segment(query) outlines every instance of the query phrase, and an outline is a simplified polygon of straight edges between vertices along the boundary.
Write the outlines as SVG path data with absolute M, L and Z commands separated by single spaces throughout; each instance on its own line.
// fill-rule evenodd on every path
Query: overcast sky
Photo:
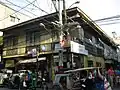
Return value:
M 94 20 L 100 19 L 102 18 L 109 17 L 113 16 L 120 15 L 120 7 L 119 3 L 120 5 L 120 0 L 80 0 L 80 2 L 79 6 L 88 16 Z M 115 31 L 119 37 L 120 35 L 120 29 L 119 31 L 120 27 L 120 23 L 116 24 L 105 25 L 101 25 L 102 24 L 107 23 L 105 24 L 109 23 L 113 23 L 111 22 L 101 22 L 103 23 L 98 23 L 98 25 L 100 25 L 100 26 L 108 35 L 112 37 L 112 32 Z M 71 4 L 76 1 L 78 0 L 68 0 L 66 1 L 70 3 L 68 4 Z M 120 22 L 120 21 L 113 21 L 116 22 Z
M 66 6 L 67 8 L 72 4 L 77 1 L 80 1 L 80 4 L 74 5 L 71 7 L 77 6 L 81 8 L 91 19 L 95 20 L 99 19 L 113 16 L 120 15 L 120 7 L 119 3 L 120 5 L 120 0 L 66 0 Z M 112 32 L 114 31 L 116 32 L 119 37 L 120 35 L 120 23 L 107 25 L 100 25 L 103 24 L 107 24 L 112 22 L 103 22 L 101 23 L 97 23 L 108 35 L 112 37 Z M 36 0 L 38 1 L 34 3 L 37 5 L 39 4 L 39 7 L 50 13 L 55 11 L 55 10 L 52 4 L 51 0 Z M 34 7 L 32 6 L 34 5 L 31 5 L 26 8 L 27 9 L 28 9 L 34 13 L 38 15 L 42 15 L 47 14 L 42 12 L 41 11 Z M 22 7 L 28 4 L 29 3 L 25 0 L 8 0 L 16 4 L 21 6 Z M 14 8 L 18 10 L 19 10 L 19 8 L 13 7 Z M 7 0 L 0 0 L 5 2 Z M 118 21 L 113 21 L 116 22 L 120 22 L 120 20 Z M 31 2 L 35 0 L 29 0 Z M 23 12 L 25 11 L 20 11 Z

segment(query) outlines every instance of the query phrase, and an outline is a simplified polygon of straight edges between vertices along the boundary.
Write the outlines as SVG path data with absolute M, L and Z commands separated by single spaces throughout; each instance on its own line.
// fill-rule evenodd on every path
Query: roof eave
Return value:
M 76 9 L 80 12 L 78 13 L 80 13 L 89 21 L 92 23 L 92 27 L 94 28 L 97 28 L 97 30 L 95 29 L 94 30 L 100 34 L 98 35 L 104 35 L 106 38 L 106 40 L 107 38 L 109 42 L 110 40 L 110 43 L 114 46 L 116 46 L 115 42 L 102 30 L 93 20 L 89 17 L 79 8 Z M 88 23 L 89 23 L 89 22 L 88 21 Z

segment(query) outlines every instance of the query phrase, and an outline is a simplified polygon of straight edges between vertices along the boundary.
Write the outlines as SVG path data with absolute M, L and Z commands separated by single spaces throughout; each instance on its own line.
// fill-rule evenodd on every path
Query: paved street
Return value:
M 17 89 L 10 89 L 4 88 L 0 88 L 0 90 L 19 90 Z M 43 90 L 39 88 L 38 88 L 37 90 Z
M 120 87 L 117 87 L 112 90 L 120 90 Z
M 10 89 L 4 88 L 0 88 L 0 90 L 19 90 L 17 89 Z M 120 90 L 120 88 L 115 88 L 112 90 Z M 38 88 L 37 90 L 43 90 L 39 88 Z

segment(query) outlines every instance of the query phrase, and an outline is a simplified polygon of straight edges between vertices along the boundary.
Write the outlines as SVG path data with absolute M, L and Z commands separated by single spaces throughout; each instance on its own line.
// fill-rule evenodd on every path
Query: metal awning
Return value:
M 18 63 L 18 64 L 23 63 L 33 63 L 37 62 L 36 58 L 32 58 L 32 59 L 20 60 Z M 44 58 L 38 58 L 38 61 L 45 60 L 46 60 L 46 57 L 42 57 Z
M 111 60 L 105 60 L 105 63 L 112 64 L 114 62 Z

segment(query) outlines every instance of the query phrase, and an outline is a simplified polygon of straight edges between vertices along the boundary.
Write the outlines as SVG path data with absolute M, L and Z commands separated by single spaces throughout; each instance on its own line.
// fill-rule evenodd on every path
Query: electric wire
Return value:
M 52 23 L 45 19 L 44 20 L 49 23 Z M 20 43 L 23 43 L 23 42 L 20 42 Z M 120 23 L 119 21 L 118 23 Z M 113 24 L 113 23 L 112 23 Z M 81 24 L 82 25 L 82 24 Z M 25 41 L 24 41 L 25 42 Z M 10 46 L 11 47 L 11 46 Z
M 100 24 L 99 26 L 109 25 L 116 24 L 120 24 L 120 22 L 112 22 L 114 23 L 110 23 Z
M 49 13 L 37 6 L 33 3 L 32 4 L 33 6 L 37 8 L 43 12 L 47 14 L 49 14 Z M 28 0 L 25 0 L 29 3 L 32 3 Z
M 100 19 L 100 21 L 103 20 L 110 19 L 108 18 L 104 19 Z M 47 22 L 52 23 L 50 22 L 49 21 L 45 19 Z M 43 10 L 42 10 L 43 12 L 45 11 Z M 115 18 L 116 18 L 116 17 L 112 17 Z M 97 19 L 96 21 L 98 21 Z M 118 18 L 119 17 L 117 17 L 117 18 Z M 72 20 L 72 19 L 71 18 L 71 20 Z
M 14 13 L 10 14 L 13 15 L 19 12 L 23 9 L 35 2 L 37 0 L 34 0 L 34 1 L 28 4 L 17 11 L 15 11 Z M 5 19 L 9 18 L 10 15 L 8 15 L 9 16 L 7 16 L 4 18 L 0 20 L 1 21 L 5 20 Z
M 13 10 L 14 11 L 18 11 L 10 7 L 11 4 L 9 3 L 7 3 L 0 1 L 0 3 L 2 3 L 7 7 Z M 32 17 L 24 13 L 20 12 L 19 13 L 24 15 L 30 18 Z M 12 6 L 13 6 L 13 5 L 12 4 Z
M 113 16 L 105 18 L 94 20 L 94 22 L 107 20 L 112 19 L 120 18 L 120 15 L 116 15 L 114 16 Z
M 96 20 L 91 21 L 91 22 L 95 22 L 98 23 L 96 22 L 100 23 L 104 22 L 115 21 L 120 19 L 112 20 L 109 19 L 120 18 L 120 15 L 116 15 L 116 16 L 109 17 Z M 32 5 L 41 10 L 41 11 L 47 13 L 45 14 L 49 14 L 49 13 L 39 7 L 37 7 L 33 2 Z M 26 0 L 27 2 L 32 3 L 30 1 Z M 117 24 L 119 23 L 115 23 L 113 24 Z M 73 21 L 72 18 L 71 20 Z M 5 0 L 7 1 L 9 0 Z M 108 25 L 110 25 L 109 23 Z M 37 0 L 35 0 L 35 1 L 36 1 Z M 11 4 L 12 4 L 12 3 L 11 2 Z M 21 7 L 21 9 L 22 9 L 22 8 Z M 67 15 L 67 17 L 68 17 L 68 16 Z M 55 18 L 55 17 L 54 16 L 54 18 Z M 70 19 L 70 18 L 69 17 L 69 19 Z M 1 21 L 1 20 L 0 19 L 0 21 Z M 108 21 L 106 21 L 106 20 L 107 20 Z M 111 24 L 112 24 L 112 23 L 111 22 Z
M 105 18 L 92 21 L 92 22 L 96 22 L 100 23 L 103 22 L 115 21 L 117 20 L 110 20 L 110 19 L 119 18 L 120 16 L 120 15 L 118 15 L 114 16 Z M 47 13 L 45 14 L 49 14 L 49 13 L 42 9 L 38 7 L 33 3 L 32 2 L 33 6 L 34 6 L 40 9 L 41 11 Z M 27 0 L 26 1 L 30 3 L 32 3 Z M 69 19 L 73 21 L 72 19 L 71 19 L 67 16 Z M 115 23 L 113 24 L 117 24 L 119 23 Z M 108 24 L 104 24 L 102 25 L 106 25 Z M 8 0 L 5 1 L 8 1 L 10 3 Z M 120 19 L 116 19 L 118 20 Z M 50 21 L 49 23 L 51 23 Z M 109 23 L 108 25 L 110 25 Z M 13 3 L 11 3 L 11 4 L 12 4 Z M 19 6 L 18 5 L 18 7 L 19 7 Z M 108 21 L 106 21 L 106 20 L 107 20 Z M 100 22 L 100 21 L 101 21 L 102 22 Z M 111 24 L 112 24 L 112 23 L 111 22 Z
M 22 7 L 13 3 L 14 2 L 10 2 L 9 0 L 6 0 L 7 2 L 17 7 L 22 9 Z M 23 11 L 24 10 L 29 13 L 35 16 L 37 16 L 37 15 L 33 13 L 28 10 L 27 11 L 24 7 Z
M 49 13 L 43 9 L 39 7 L 32 3 L 33 6 L 34 6 L 43 12 L 47 14 L 51 14 Z M 52 17 L 57 20 L 59 19 L 53 16 Z M 29 0 L 25 0 L 29 3 L 31 3 Z
M 18 45 L 22 43 L 27 42 L 26 40 L 24 41 L 22 41 L 16 44 Z M 12 46 L 7 46 L 3 48 L 8 48 Z M 9 50 L 13 50 L 11 49 L 6 49 Z M 45 33 L 43 34 L 47 34 L 49 33 Z M 119 21 L 118 23 L 120 23 Z M 21 48 L 23 48 L 22 46 Z M 13 49 L 15 49 L 14 47 Z M 18 46 L 18 48 L 19 48 L 19 47 Z

